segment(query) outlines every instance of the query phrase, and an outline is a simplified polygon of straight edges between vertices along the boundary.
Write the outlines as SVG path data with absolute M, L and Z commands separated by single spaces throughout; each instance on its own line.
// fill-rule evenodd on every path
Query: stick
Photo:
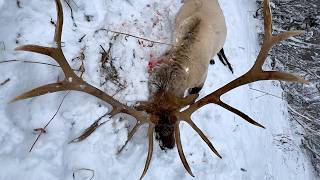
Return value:
M 283 100 L 283 98 L 279 96 L 271 94 L 267 92 L 253 88 L 250 87 L 249 89 L 252 90 L 263 93 L 266 95 L 269 95 Z M 259 97 L 261 97 L 260 95 Z
M 97 30 L 94 32 L 102 31 L 100 30 L 110 32 L 123 35 L 133 37 L 137 39 L 140 39 L 150 42 L 157 44 L 161 44 L 171 46 L 173 46 L 173 44 L 169 43 L 159 42 L 161 41 L 156 41 L 141 37 L 127 33 L 116 31 L 103 28 Z
M 9 82 L 10 80 L 10 78 L 7 78 L 6 80 L 1 83 L 0 82 L 0 86 L 2 86 Z
M 40 132 L 36 139 L 32 145 L 29 151 L 30 152 L 32 151 L 35 145 L 43 133 L 46 133 L 46 129 L 52 121 L 56 116 L 60 109 L 65 99 L 70 92 L 69 90 L 64 96 L 62 99 L 61 103 L 59 104 L 58 108 L 55 113 L 52 117 L 43 128 L 38 128 L 33 131 L 40 131 Z
M 19 62 L 33 64 L 47 65 L 49 66 L 61 68 L 59 65 L 52 64 L 48 63 L 39 62 L 35 61 L 21 60 L 7 60 L 5 61 L 0 61 L 0 64 L 4 63 Z M 73 70 L 79 72 L 77 71 L 81 71 L 79 70 L 73 69 Z

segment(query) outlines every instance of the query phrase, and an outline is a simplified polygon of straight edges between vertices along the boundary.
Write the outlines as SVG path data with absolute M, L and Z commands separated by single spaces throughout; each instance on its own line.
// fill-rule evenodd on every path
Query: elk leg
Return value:
M 233 69 L 226 56 L 224 52 L 224 49 L 222 48 L 217 55 L 218 55 L 219 60 L 223 63 L 223 65 L 227 66 L 232 73 L 233 73 Z

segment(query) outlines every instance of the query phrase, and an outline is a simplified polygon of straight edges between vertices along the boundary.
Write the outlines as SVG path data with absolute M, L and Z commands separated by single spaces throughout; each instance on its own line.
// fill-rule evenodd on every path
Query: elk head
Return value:
M 174 129 L 174 125 L 177 120 L 175 113 L 179 112 L 181 108 L 182 108 L 192 103 L 197 97 L 197 95 L 190 96 L 184 97 L 185 91 L 188 87 L 187 76 L 188 78 L 187 72 L 182 68 L 181 68 L 180 64 L 171 57 L 169 53 L 164 56 L 162 56 L 158 62 L 158 65 L 155 65 L 150 73 L 148 84 L 150 97 L 148 103 L 142 103 L 144 108 L 148 113 L 152 114 L 155 119 L 155 125 L 156 139 L 159 140 L 161 149 L 171 149 L 175 146 Z
M 166 56 L 167 62 L 154 69 L 149 81 L 150 97 L 149 101 L 145 102 L 141 102 L 135 107 L 130 107 L 121 103 L 104 92 L 86 82 L 75 74 L 65 57 L 62 50 L 61 41 L 63 22 L 63 10 L 60 0 L 55 0 L 57 11 L 57 20 L 54 38 L 56 45 L 55 47 L 47 47 L 35 45 L 26 45 L 15 48 L 19 51 L 26 51 L 43 54 L 48 56 L 55 60 L 60 66 L 66 78 L 59 82 L 45 85 L 34 89 L 14 98 L 13 101 L 21 100 L 46 94 L 61 91 L 71 90 L 83 92 L 94 96 L 111 105 L 110 117 L 120 113 L 125 113 L 134 117 L 137 120 L 132 129 L 128 134 L 128 138 L 124 146 L 120 150 L 129 142 L 140 127 L 144 124 L 148 124 L 148 153 L 141 179 L 147 171 L 151 161 L 153 150 L 153 142 L 154 132 L 156 132 L 161 140 L 163 148 L 172 148 L 176 144 L 180 158 L 185 168 L 191 176 L 194 176 L 184 155 L 180 137 L 179 123 L 183 121 L 187 122 L 200 136 L 214 153 L 221 158 L 219 154 L 207 137 L 204 134 L 192 121 L 191 116 L 196 110 L 208 104 L 215 104 L 220 106 L 241 117 L 248 122 L 259 127 L 264 127 L 242 112 L 226 104 L 221 100 L 221 96 L 231 90 L 243 85 L 253 82 L 263 80 L 277 80 L 306 83 L 304 79 L 291 74 L 275 71 L 263 71 L 262 67 L 267 57 L 269 51 L 273 45 L 292 36 L 301 34 L 303 32 L 297 31 L 284 32 L 278 35 L 272 35 L 272 21 L 269 0 L 264 0 L 264 25 L 265 35 L 261 49 L 254 65 L 248 72 L 236 79 L 213 92 L 200 100 L 196 101 L 197 95 L 184 96 L 184 92 L 188 87 L 185 86 L 185 73 L 187 73 L 175 59 L 180 51 L 174 51 L 182 47 L 173 48 Z M 95 130 L 91 128 L 82 135 L 86 137 Z M 177 80 L 166 81 L 173 78 Z M 81 140 L 86 138 L 80 138 Z

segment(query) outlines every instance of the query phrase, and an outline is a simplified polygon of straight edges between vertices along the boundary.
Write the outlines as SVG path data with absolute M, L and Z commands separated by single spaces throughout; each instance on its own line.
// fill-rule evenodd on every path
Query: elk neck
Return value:
M 165 62 L 157 65 L 150 74 L 149 81 L 149 86 L 150 98 L 159 98 L 158 95 L 161 94 L 167 94 L 162 97 L 170 97 L 174 96 L 178 98 L 182 98 L 187 90 L 192 87 L 189 82 L 191 76 L 190 72 L 196 63 L 192 55 L 194 45 L 197 41 L 197 37 L 199 30 L 200 23 L 200 19 L 195 19 L 190 24 L 185 32 L 178 41 L 175 42 L 171 49 L 167 50 L 165 54 L 161 58 Z M 169 100 L 164 98 L 162 99 L 167 102 Z

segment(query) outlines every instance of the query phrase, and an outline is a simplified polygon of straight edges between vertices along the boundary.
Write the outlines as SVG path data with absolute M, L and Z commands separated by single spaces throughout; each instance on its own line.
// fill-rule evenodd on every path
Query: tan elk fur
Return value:
M 221 9 L 217 0 L 187 0 L 180 9 L 176 17 L 176 21 L 174 33 L 173 45 L 162 58 L 168 62 L 160 65 L 154 69 L 150 76 L 150 81 L 149 79 L 151 93 L 154 93 L 160 90 L 168 91 L 178 97 L 183 97 L 185 91 L 191 88 L 202 86 L 206 78 L 209 63 L 211 58 L 221 50 L 225 41 L 227 32 L 225 20 Z

